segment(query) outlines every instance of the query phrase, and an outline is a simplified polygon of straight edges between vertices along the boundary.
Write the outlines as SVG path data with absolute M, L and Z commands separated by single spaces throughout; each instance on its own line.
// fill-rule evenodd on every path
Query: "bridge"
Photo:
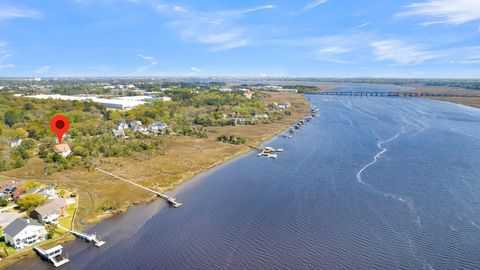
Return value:
M 434 93 L 412 92 L 406 92 L 394 91 L 384 92 L 362 91 L 353 91 L 349 92 L 345 91 L 326 91 L 324 92 L 318 92 L 308 93 L 306 94 L 315 95 L 340 96 L 364 96 L 387 97 L 475 97 L 480 98 L 480 95 L 463 95 L 459 94 L 439 93 Z

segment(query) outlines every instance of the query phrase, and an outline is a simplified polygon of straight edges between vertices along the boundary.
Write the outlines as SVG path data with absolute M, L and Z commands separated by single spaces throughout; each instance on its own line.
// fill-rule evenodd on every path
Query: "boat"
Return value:
M 266 148 L 262 151 L 265 153 L 270 153 L 275 152 L 275 149 L 271 147 L 264 147 Z

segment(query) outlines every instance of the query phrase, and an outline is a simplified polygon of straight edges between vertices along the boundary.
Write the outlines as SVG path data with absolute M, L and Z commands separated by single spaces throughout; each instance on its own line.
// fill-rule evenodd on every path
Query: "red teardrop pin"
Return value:
M 63 135 L 68 131 L 70 124 L 68 118 L 63 115 L 56 115 L 56 116 L 52 118 L 50 124 L 52 131 L 56 134 L 58 139 L 58 143 L 62 143 Z

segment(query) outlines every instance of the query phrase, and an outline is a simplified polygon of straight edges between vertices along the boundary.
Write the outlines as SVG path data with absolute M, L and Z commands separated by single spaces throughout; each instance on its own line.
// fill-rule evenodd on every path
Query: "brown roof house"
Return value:
M 66 143 L 62 143 L 64 144 L 56 144 L 54 148 L 54 151 L 59 154 L 63 156 L 63 157 L 67 157 L 71 152 L 69 145 Z
M 61 217 L 66 215 L 67 201 L 62 198 L 53 199 L 46 201 L 45 205 L 37 207 L 30 213 L 30 217 L 37 219 L 40 223 L 44 224 L 49 223 L 54 223 Z

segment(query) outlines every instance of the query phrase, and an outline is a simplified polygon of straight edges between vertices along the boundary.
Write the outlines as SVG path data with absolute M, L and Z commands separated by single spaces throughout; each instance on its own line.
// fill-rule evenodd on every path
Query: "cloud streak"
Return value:
M 303 7 L 303 11 L 308 11 L 313 9 L 317 7 L 326 3 L 328 1 L 326 0 L 316 0 L 307 4 Z
M 51 69 L 51 66 L 45 65 L 47 66 L 43 66 L 39 68 L 36 70 L 35 71 L 36 74 L 44 74 L 48 73 Z
M 412 3 L 406 6 L 405 5 L 406 11 L 395 14 L 394 17 L 398 18 L 418 16 L 429 17 L 436 19 L 434 20 L 428 21 L 421 24 L 426 26 L 436 24 L 445 24 L 458 25 L 474 21 L 480 20 L 480 0 L 428 0 L 428 1 Z
M 41 17 L 42 15 L 41 13 L 35 10 L 23 7 L 18 6 L 14 6 L 6 2 L 0 2 L 0 20 L 3 20 L 19 18 L 30 18 L 37 19 Z
M 180 6 L 173 6 L 165 4 L 161 4 L 156 6 L 157 11 L 172 18 L 167 25 L 171 28 L 177 31 L 184 40 L 210 45 L 212 51 L 219 51 L 226 50 L 248 46 L 252 44 L 250 35 L 252 31 L 245 27 L 236 25 L 234 21 L 253 13 L 276 8 L 276 6 L 269 4 L 242 9 L 221 11 L 205 12 L 195 10 Z
M 142 54 L 137 54 L 137 56 L 147 61 L 149 63 L 145 65 L 137 68 L 136 71 L 138 73 L 142 73 L 148 70 L 157 64 L 157 63 L 156 59 L 152 56 L 146 56 Z
M 441 56 L 436 52 L 426 50 L 421 46 L 408 43 L 400 40 L 392 39 L 387 39 L 376 41 L 371 43 L 371 47 L 373 48 L 373 52 L 377 59 L 381 61 L 392 61 L 397 64 L 406 65 L 417 64 L 421 64 L 429 60 L 434 59 Z

